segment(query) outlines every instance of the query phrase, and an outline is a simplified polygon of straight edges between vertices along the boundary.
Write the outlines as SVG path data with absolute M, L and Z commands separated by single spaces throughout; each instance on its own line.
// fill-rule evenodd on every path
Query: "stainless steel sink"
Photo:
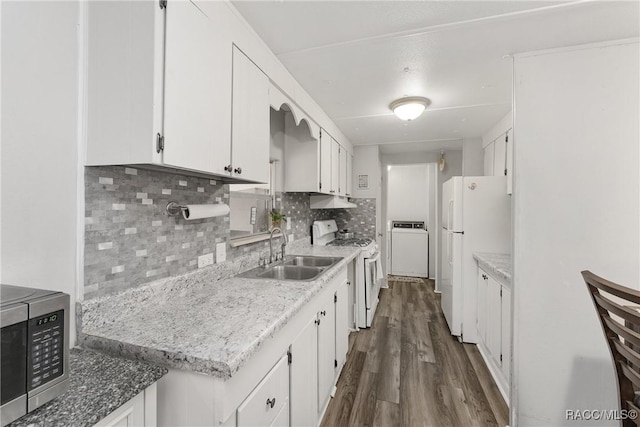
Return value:
M 276 265 L 256 275 L 256 277 L 273 279 L 284 280 L 310 280 L 320 275 L 324 270 L 318 267 L 310 267 L 286 265 Z
M 341 258 L 326 257 L 310 256 L 291 256 L 285 258 L 284 265 L 304 266 L 315 267 L 327 267 L 332 265 L 339 261 Z
M 310 281 L 315 279 L 321 275 L 332 266 L 338 262 L 343 258 L 329 257 L 307 256 L 299 256 L 294 255 L 286 256 L 284 260 L 270 266 L 254 268 L 238 275 L 238 277 L 262 279 L 305 281 Z

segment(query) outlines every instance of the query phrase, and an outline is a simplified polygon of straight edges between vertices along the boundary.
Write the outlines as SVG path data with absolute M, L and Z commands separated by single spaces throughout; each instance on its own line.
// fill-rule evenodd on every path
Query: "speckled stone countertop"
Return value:
M 218 280 L 214 279 L 215 269 L 207 267 L 182 276 L 160 280 L 144 287 L 82 303 L 82 324 L 79 339 L 83 346 L 94 348 L 106 353 L 142 360 L 174 368 L 196 371 L 225 379 L 229 378 L 279 330 L 308 302 L 317 294 L 352 260 L 359 254 L 360 248 L 346 247 L 312 246 L 308 245 L 291 250 L 289 254 L 340 257 L 344 258 L 315 280 L 306 282 L 240 278 L 234 277 Z M 245 271 L 258 265 L 244 266 Z
M 500 279 L 507 285 L 511 285 L 511 255 L 507 254 L 490 253 L 480 252 L 474 252 L 473 255 L 474 259 L 478 262 L 479 267 L 488 272 L 492 273 Z
M 113 357 L 80 348 L 73 348 L 70 353 L 70 386 L 69 391 L 10 424 L 9 427 L 43 427 L 92 426 L 144 390 L 167 373 L 167 369 L 142 362 Z

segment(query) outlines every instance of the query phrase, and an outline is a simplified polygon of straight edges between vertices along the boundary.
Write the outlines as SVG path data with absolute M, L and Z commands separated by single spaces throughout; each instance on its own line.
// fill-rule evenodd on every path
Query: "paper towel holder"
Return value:
M 183 206 L 174 201 L 170 201 L 167 205 L 166 207 L 166 211 L 168 216 L 177 217 L 181 216 L 183 211 L 186 209 L 186 206 Z

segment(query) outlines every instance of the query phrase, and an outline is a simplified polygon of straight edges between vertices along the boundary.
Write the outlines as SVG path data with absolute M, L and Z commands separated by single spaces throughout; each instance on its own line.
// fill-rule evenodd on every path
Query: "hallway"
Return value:
M 508 409 L 474 344 L 461 344 L 450 334 L 439 304 L 439 295 L 434 294 L 434 281 L 410 278 L 389 278 L 390 289 L 381 289 L 378 310 L 371 328 L 351 334 L 349 354 L 337 385 L 337 391 L 329 405 L 321 426 L 358 426 L 362 425 L 391 426 L 483 426 L 508 424 Z

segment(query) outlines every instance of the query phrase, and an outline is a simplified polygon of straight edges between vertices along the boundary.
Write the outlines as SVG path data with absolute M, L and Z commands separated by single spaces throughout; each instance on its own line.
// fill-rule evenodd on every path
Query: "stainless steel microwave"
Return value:
M 1 380 L 0 385 L 0 419 L 2 427 L 6 425 L 67 391 L 69 386 L 69 310 L 70 300 L 69 295 L 54 291 L 6 285 L 0 285 L 0 324 L 1 328 L 0 371 Z

